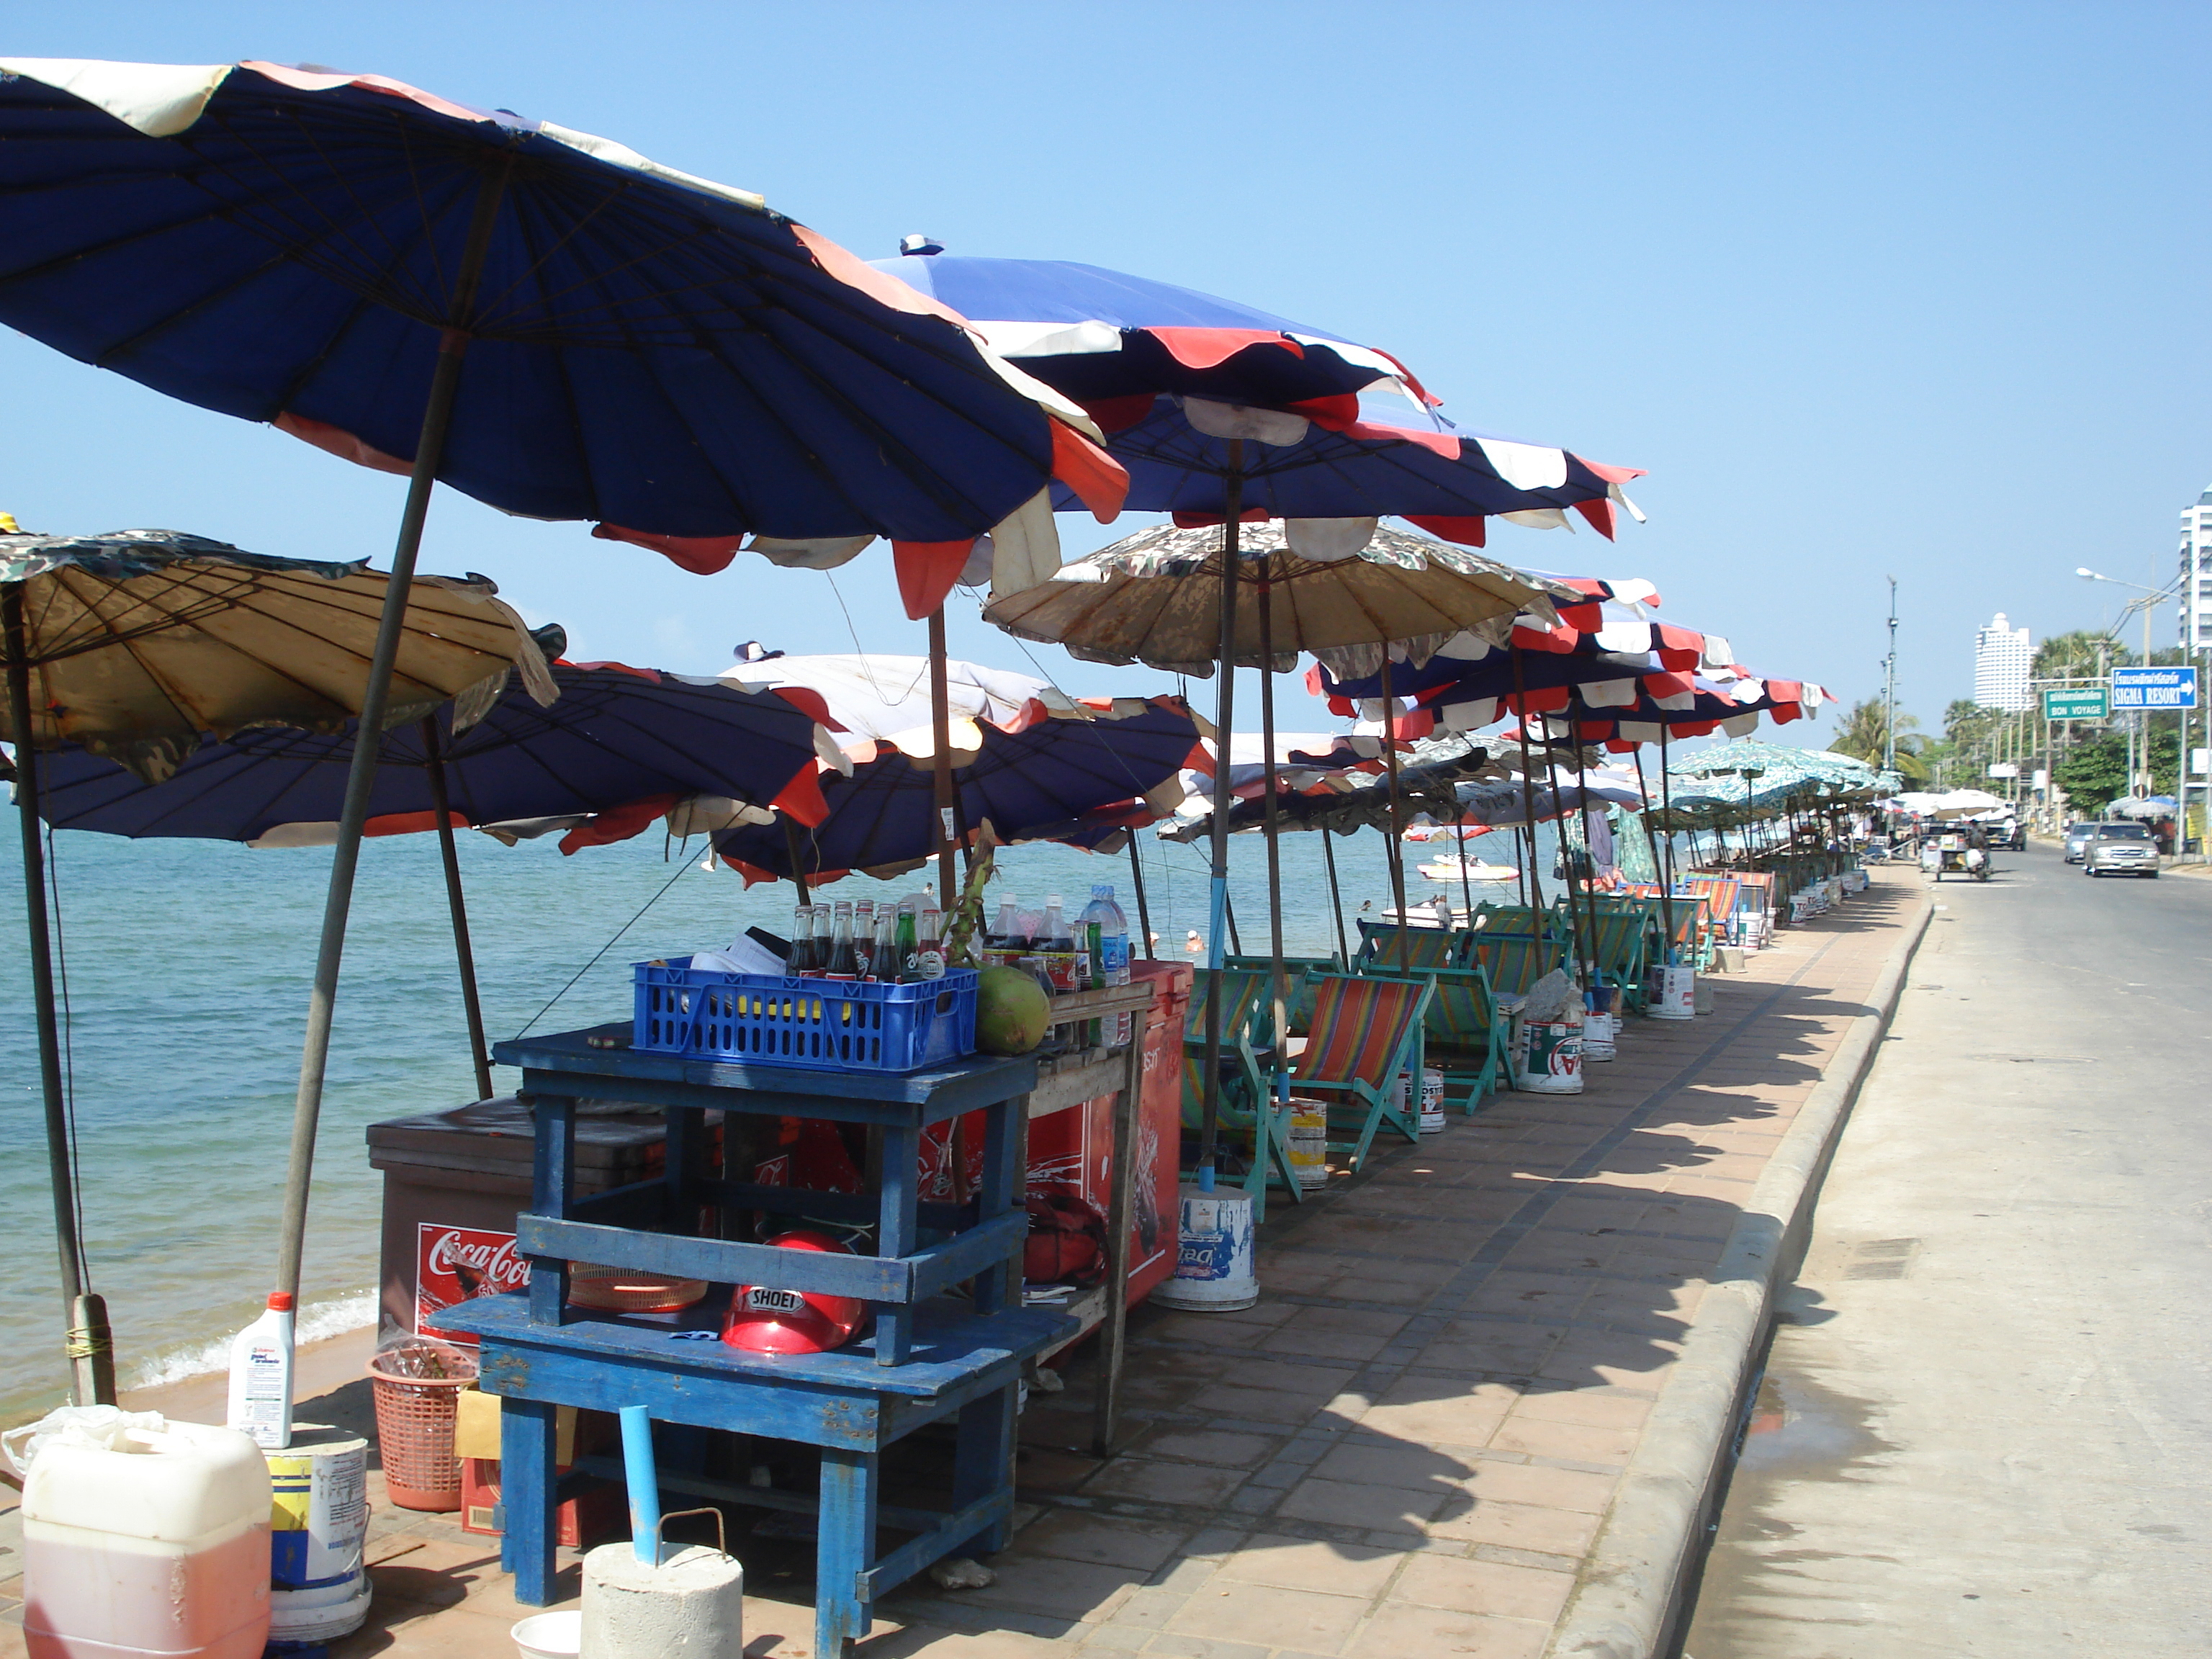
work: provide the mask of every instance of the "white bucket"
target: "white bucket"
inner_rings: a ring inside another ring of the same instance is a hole
[[[1611,1062],[1617,1057],[1616,1038],[1618,1029],[1618,1017],[1610,1012],[1592,1011],[1584,1015],[1582,1056],[1585,1063]]]
[[[1235,1310],[1254,1305],[1260,1297],[1255,1267],[1255,1238],[1252,1203],[1248,1194],[1222,1188],[1206,1193],[1194,1184],[1181,1187],[1179,1246],[1175,1274],[1155,1289],[1152,1299],[1167,1307],[1198,1310]]]
[[[1662,965],[1651,969],[1647,996],[1647,1016],[1655,1019],[1686,1020],[1695,1018],[1696,976],[1694,968],[1685,965]]]
[[[1422,1071],[1418,1129],[1423,1134],[1440,1133],[1446,1127],[1444,1104],[1444,1076],[1439,1068],[1427,1067]]]
[[[1583,1091],[1582,1050],[1583,1021],[1580,1010],[1570,1010],[1565,1018],[1547,1022],[1516,1020],[1514,1053],[1517,1060],[1512,1079],[1514,1087],[1520,1091],[1577,1095]]]
[[[1291,1097],[1288,1103],[1290,1109],[1288,1134],[1290,1164],[1302,1191],[1319,1190],[1326,1187],[1328,1176],[1327,1157],[1327,1103],[1316,1098]]]
[[[368,1514],[366,1488],[368,1442],[337,1427],[295,1424],[288,1449],[265,1451],[272,1492],[270,1640],[306,1644],[333,1640],[360,1627],[368,1610],[371,1588],[362,1565]]]

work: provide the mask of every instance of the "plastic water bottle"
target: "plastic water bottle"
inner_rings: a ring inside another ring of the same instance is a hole
[[[294,1297],[289,1293],[276,1291],[270,1295],[265,1310],[233,1340],[230,1351],[227,1426],[246,1433],[264,1449],[283,1449],[290,1444],[294,1387],[295,1332]]]
[[[1097,884],[1091,888],[1092,898],[1079,919],[1097,927],[1099,982],[1110,987],[1127,986],[1131,981],[1131,954],[1127,920],[1115,902],[1111,884]],[[1133,1015],[1123,1013],[1112,1016],[1105,1040],[1112,1046],[1125,1045],[1133,1039]]]

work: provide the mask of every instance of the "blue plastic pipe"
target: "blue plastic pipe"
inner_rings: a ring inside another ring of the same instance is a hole
[[[618,1410],[634,1552],[640,1563],[658,1567],[660,1509],[649,1413],[644,1406],[627,1406]]]

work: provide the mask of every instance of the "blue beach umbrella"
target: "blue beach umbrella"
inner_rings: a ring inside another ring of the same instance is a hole
[[[1400,516],[1447,540],[1482,546],[1489,515],[1506,514],[1532,526],[1564,526],[1571,508],[1610,538],[1633,470],[1594,464],[1558,447],[1460,432],[1437,411],[1437,401],[1396,359],[1343,337],[1188,289],[1074,263],[950,257],[928,237],[907,237],[900,257],[878,267],[956,305],[1008,360],[1082,402],[1108,434],[1109,453],[1128,471],[1128,507],[1173,514],[1179,527],[1221,524],[1218,661],[1232,662],[1243,520],[1281,519],[1283,544],[1302,558],[1344,558],[1367,548],[1384,516]],[[1219,968],[1228,896],[1226,769],[1218,784],[1210,887],[1209,962]],[[1212,1162],[1219,1010],[1209,1010],[1200,1164]],[[1233,731],[1235,674],[1222,672],[1215,723]],[[1262,727],[1272,729],[1273,676],[1261,672]],[[1279,1004],[1284,983],[1278,926],[1273,951]],[[1261,554],[1259,582],[1268,592],[1268,554]],[[1054,491],[1057,506],[1075,504],[1064,485]],[[1271,892],[1279,884],[1270,839]],[[1264,623],[1274,599],[1271,592],[1258,606]]]
[[[530,820],[529,834],[550,826],[570,830],[562,850],[628,838],[675,810],[708,823],[772,818],[774,807],[810,822],[825,811],[817,783],[820,703],[805,694],[750,690],[621,665],[555,664],[551,672],[561,696],[547,707],[519,688],[505,690],[477,720],[455,702],[383,735],[364,833],[374,836],[434,830],[439,833],[478,1089],[488,1097],[492,1087],[453,831]],[[325,846],[336,842],[359,726],[321,733],[284,725],[259,725],[201,742],[163,782],[149,785],[106,759],[71,745],[41,757],[40,813],[52,826],[131,836],[221,839],[264,848]]]
[[[891,538],[909,551],[901,568],[939,571],[958,548],[1036,499],[1054,471],[1079,470],[1096,495],[1104,460],[1061,419],[1088,420],[992,356],[951,315],[744,191],[670,169],[606,139],[504,111],[479,111],[390,79],[270,64],[170,65],[0,58],[0,323],[191,404],[276,426],[346,459],[410,477],[383,626],[370,665],[363,725],[382,729],[393,649],[434,480],[526,516],[599,520],[605,534],[651,544],[696,570],[726,565],[740,538]],[[357,745],[342,810],[295,1106],[276,1285],[295,1295],[331,1020],[375,749]]]
[[[1039,830],[1077,830],[1069,821],[1158,791],[1190,763],[1200,738],[1197,722],[1179,698],[1149,698],[1133,710],[1115,705],[1083,718],[1045,718],[1012,731],[986,721],[974,724],[974,748],[952,751],[957,820],[970,838],[986,823],[1000,843],[1036,837]],[[716,853],[753,880],[773,878],[830,881],[854,871],[889,877],[915,867],[936,848],[934,781],[931,763],[878,740],[874,757],[857,761],[850,776],[824,775],[821,790],[828,809],[821,822],[787,839],[781,826],[745,825],[714,836]],[[794,850],[805,870],[793,867]]]

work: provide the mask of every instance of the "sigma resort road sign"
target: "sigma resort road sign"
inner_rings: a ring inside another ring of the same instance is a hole
[[[2075,689],[2047,689],[2043,691],[2044,717],[2046,720],[2100,720],[2109,717],[2109,700],[2106,687],[2097,686]]]
[[[2114,667],[2111,672],[2112,702],[2113,708],[2151,710],[2194,708],[2197,704],[2196,669],[2187,666],[2147,666],[2140,667]]]

